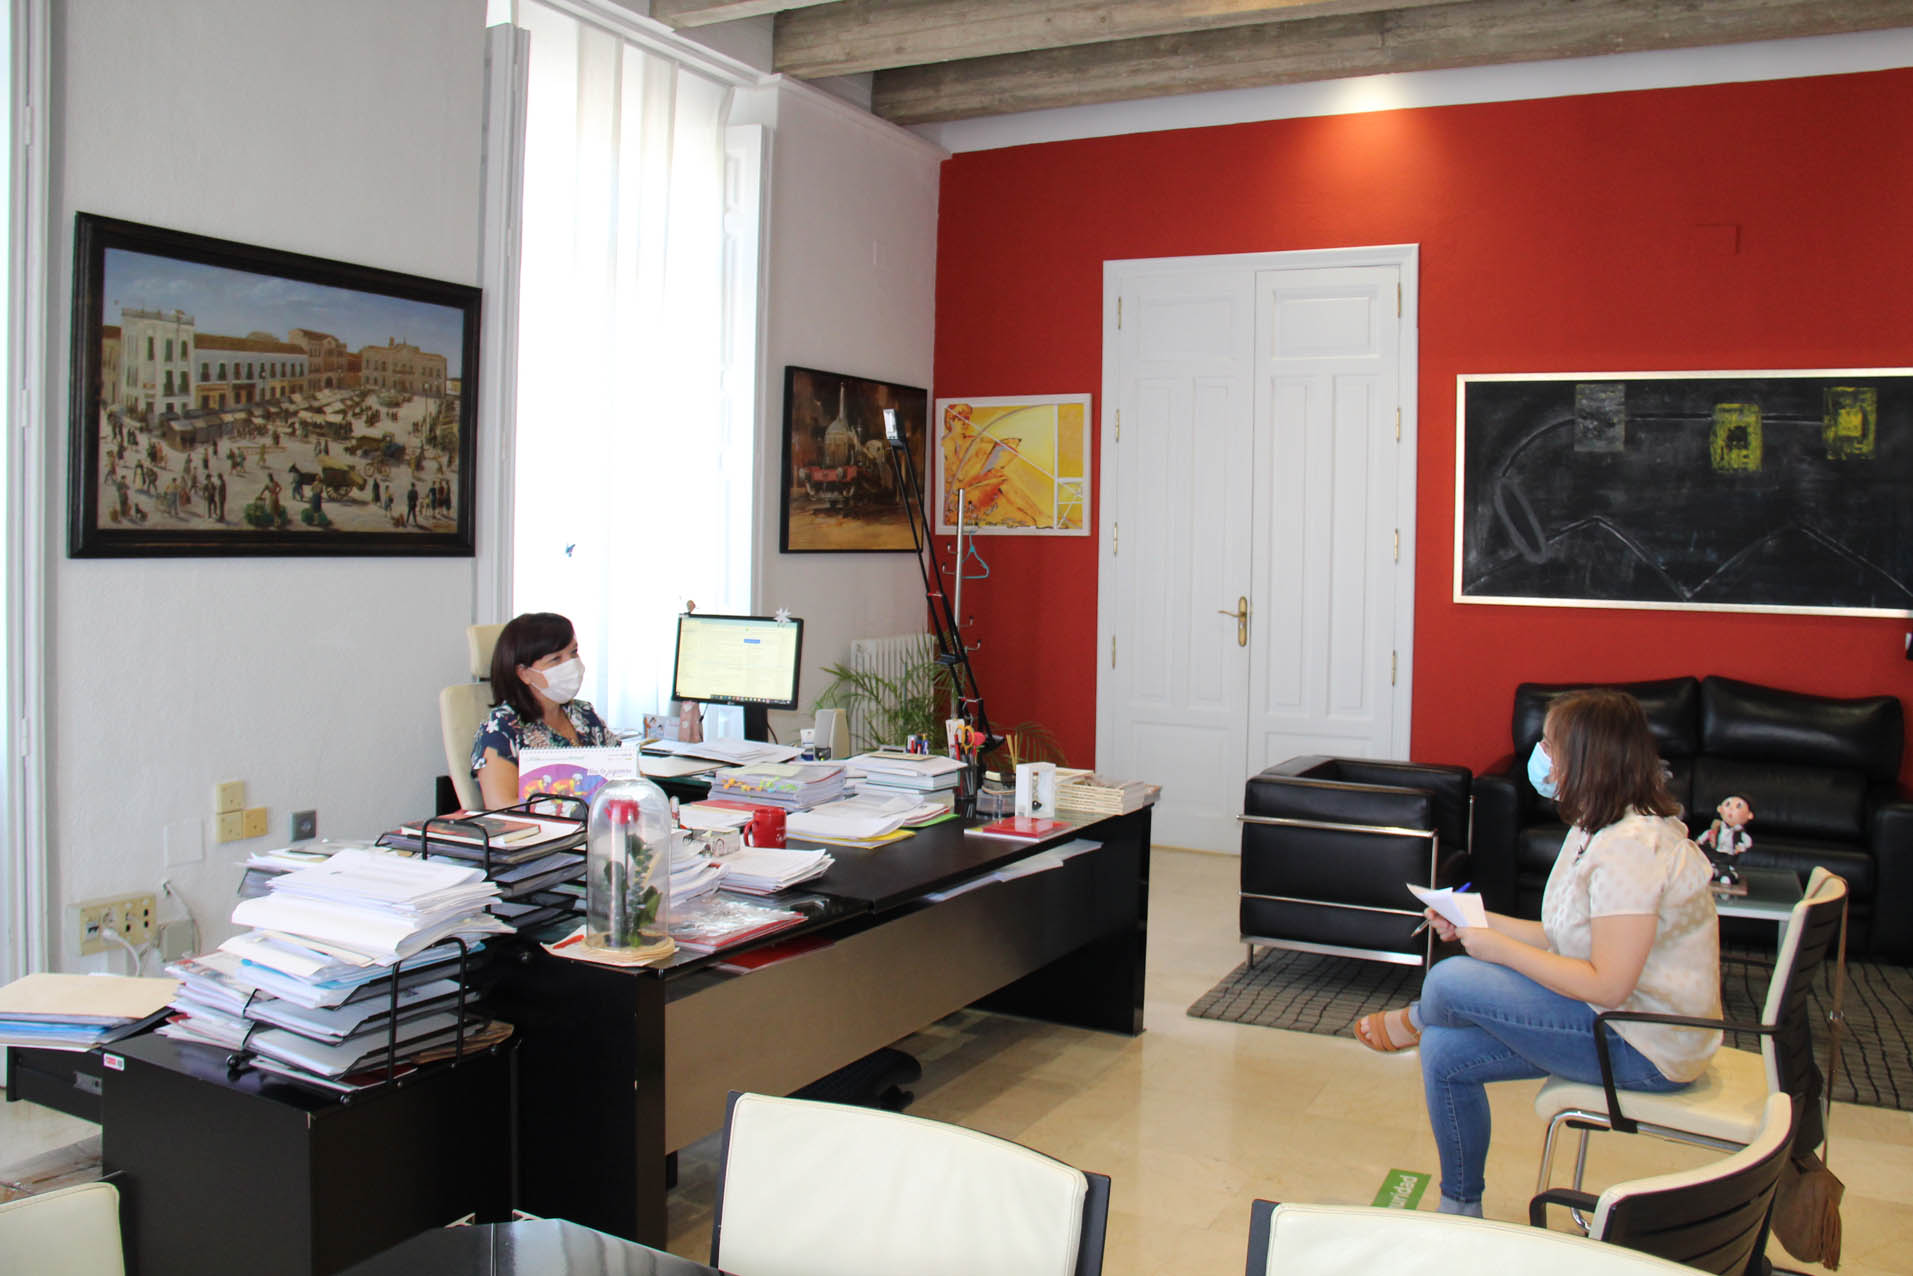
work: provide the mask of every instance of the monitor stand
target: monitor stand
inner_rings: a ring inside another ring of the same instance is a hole
[[[767,707],[760,705],[742,705],[744,739],[752,741],[769,743],[770,739]]]

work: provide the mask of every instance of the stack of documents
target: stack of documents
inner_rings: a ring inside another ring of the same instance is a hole
[[[1161,787],[1137,780],[1125,781],[1111,779],[1089,771],[1058,768],[1055,804],[1058,810],[1080,814],[1115,815],[1130,813],[1159,798]]]
[[[805,918],[800,912],[718,895],[698,902],[681,912],[674,910],[670,925],[670,934],[681,951],[701,954],[733,947],[800,924]]]
[[[808,809],[836,799],[842,795],[845,779],[845,767],[834,763],[762,763],[718,770],[711,781],[711,796],[782,807],[788,810]]]
[[[25,976],[0,988],[0,1045],[82,1051],[138,1032],[162,1019],[177,986],[175,979],[43,972]]]
[[[891,751],[880,751],[851,757],[844,764],[860,792],[905,792],[923,794],[942,793],[957,789],[966,764],[956,759],[931,755],[916,755]]]
[[[383,836],[380,845],[414,852],[424,845],[430,859],[489,867],[489,878],[500,888],[492,912],[517,927],[533,927],[575,910],[575,896],[553,893],[560,884],[583,881],[585,827],[579,820],[536,816],[514,811],[509,814],[458,812],[444,818],[459,823],[415,822]]]
[[[726,870],[725,889],[756,895],[772,894],[821,876],[834,864],[834,858],[825,851],[747,847],[723,861]]]
[[[669,897],[674,910],[715,891],[726,877],[726,868],[722,863],[698,852],[687,836],[679,835],[672,849],[670,863]]]
[[[354,1073],[409,1065],[418,1053],[453,1040],[461,1026],[460,991],[454,938],[471,942],[512,929],[487,910],[499,899],[499,887],[475,864],[410,858],[388,851],[348,850],[274,878],[266,895],[241,901],[231,917],[253,930],[223,942],[218,952],[175,965],[185,984],[174,1004],[180,1015],[167,1029],[173,1035],[251,1050],[257,1068],[333,1090],[354,1088]]]
[[[644,745],[647,751],[670,755],[708,759],[736,766],[787,761],[798,756],[798,748],[732,738],[689,742],[657,740]]]
[[[947,809],[938,803],[920,801],[917,795],[887,796],[869,790],[858,795],[790,814],[787,819],[787,832],[790,836],[829,842],[867,843],[886,838],[909,824],[941,815]]]

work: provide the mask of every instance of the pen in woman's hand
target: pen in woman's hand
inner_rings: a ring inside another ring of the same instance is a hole
[[[1409,939],[1418,936],[1429,928],[1432,923],[1432,918],[1425,916],[1423,920],[1411,933]],[[1472,882],[1470,881],[1455,889],[1454,893],[1466,892],[1472,889]]]

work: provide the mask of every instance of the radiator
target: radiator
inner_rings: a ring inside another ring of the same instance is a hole
[[[849,668],[895,683],[904,683],[907,671],[933,662],[937,653],[937,643],[934,634],[918,633],[878,638],[854,639],[850,646]],[[900,745],[904,742],[875,739],[877,730],[867,705],[858,701],[849,707],[849,729],[853,748],[863,751],[886,745]]]

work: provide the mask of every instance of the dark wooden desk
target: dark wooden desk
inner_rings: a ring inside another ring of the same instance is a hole
[[[810,888],[835,902],[824,914],[777,939],[810,932],[832,944],[739,976],[713,968],[725,957],[680,957],[661,969],[620,970],[555,958],[530,943],[494,967],[489,1010],[519,1027],[519,1207],[662,1247],[665,1242],[666,1155],[720,1128],[731,1089],[784,1095],[970,1004],[1053,1021],[1130,1034],[1141,1031],[1151,812],[1099,819],[1037,844],[981,837],[949,822],[872,852],[831,848],[838,865]],[[1079,836],[1102,844],[1062,866],[932,903],[924,896]]]
[[[452,1065],[437,1066],[343,1102],[256,1072],[229,1072],[226,1051],[149,1034],[104,1047],[103,1165],[120,1173],[128,1270],[138,1276],[317,1275],[333,1272],[420,1232],[471,1214],[490,1221],[510,1215],[510,1043]]]
[[[723,1276],[716,1269],[564,1220],[545,1219],[436,1229],[414,1237],[350,1269],[344,1276],[672,1276]]]

